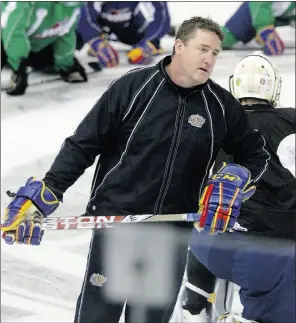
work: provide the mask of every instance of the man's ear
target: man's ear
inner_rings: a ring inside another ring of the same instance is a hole
[[[182,41],[183,40],[177,39],[176,38],[174,46],[175,50],[175,53],[177,56],[181,54],[185,45],[184,44]]]

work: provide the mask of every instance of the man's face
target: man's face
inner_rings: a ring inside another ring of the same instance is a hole
[[[185,44],[180,40],[176,40],[175,47],[176,54],[178,57],[187,77],[192,79],[193,82],[197,84],[203,84],[209,79],[211,75],[216,62],[217,57],[220,51],[221,46],[221,42],[218,36],[213,32],[198,29],[195,34],[193,38],[189,39]]]

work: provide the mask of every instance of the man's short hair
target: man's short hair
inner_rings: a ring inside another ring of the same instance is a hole
[[[194,38],[195,34],[198,29],[215,33],[219,38],[222,42],[224,38],[224,37],[223,33],[220,28],[218,23],[217,23],[210,18],[198,17],[193,17],[189,19],[184,21],[183,21],[179,28],[178,28],[175,39],[179,39],[184,43],[186,43],[189,39]],[[175,53],[175,49],[173,49],[173,54]]]

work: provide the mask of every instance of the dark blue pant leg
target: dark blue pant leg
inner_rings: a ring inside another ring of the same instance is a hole
[[[243,233],[230,233],[222,235],[210,236],[204,233],[200,234],[194,229],[190,243],[190,247],[193,253],[201,263],[211,271],[215,276],[234,282],[241,287],[240,295],[244,309],[243,316],[248,319],[259,321],[265,323],[295,323],[295,291],[296,287],[295,278],[295,242],[290,240],[269,239],[265,239]]]
[[[229,30],[238,40],[243,42],[246,43],[250,42],[256,35],[256,32],[252,24],[252,19],[251,14],[249,8],[249,2],[244,2],[231,17],[226,23],[225,25]]]

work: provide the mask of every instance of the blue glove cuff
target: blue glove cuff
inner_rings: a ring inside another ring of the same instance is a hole
[[[246,168],[242,166],[235,164],[223,164],[223,165],[210,179],[208,183],[215,182],[218,180],[219,182],[231,184],[243,190],[250,184],[251,180],[251,176],[250,171]]]
[[[32,201],[32,202],[44,216],[48,216],[56,210],[59,205],[59,201],[55,195],[50,189],[46,187],[44,182],[36,180],[32,177],[27,180],[25,186],[20,187],[16,194],[16,198],[21,197],[26,198]]]

